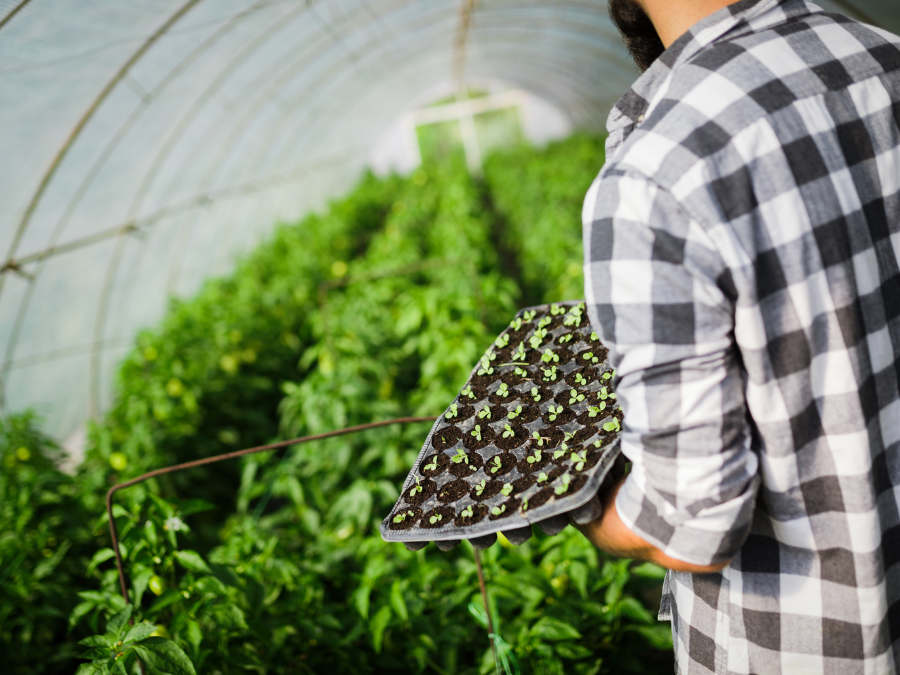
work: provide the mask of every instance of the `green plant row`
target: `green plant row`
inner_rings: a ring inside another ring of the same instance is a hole
[[[135,672],[136,660],[170,659],[169,665],[149,666],[159,672],[259,673],[492,672],[491,648],[476,614],[480,602],[471,550],[466,544],[446,554],[429,547],[416,553],[382,542],[377,525],[387,513],[427,431],[427,425],[376,430],[174,475],[121,493],[116,513],[139,631],[127,641],[116,577],[113,554],[103,536],[102,495],[110,484],[160,466],[268,441],[408,414],[432,414],[445,408],[493,338],[525,300],[580,296],[580,200],[603,161],[600,140],[577,136],[541,152],[524,147],[488,160],[484,183],[475,183],[459,165],[425,167],[407,178],[367,179],[326,213],[283,227],[239,264],[234,275],[208,283],[195,299],[175,303],[160,326],[142,334],[121,368],[115,405],[92,431],[89,453],[75,480],[53,473],[70,486],[71,523],[46,526],[60,540],[72,541],[57,566],[68,571],[58,588],[60,608],[46,636],[0,625],[1,645],[20,644],[11,673],[72,672],[72,654],[87,652],[86,672]],[[656,666],[671,670],[670,631],[647,608],[661,581],[659,568],[606,559],[571,528],[553,539],[538,535],[521,547],[495,546],[483,555],[497,631],[510,646],[524,673],[654,672]],[[35,612],[25,599],[37,583],[22,576],[22,591],[10,600],[20,617]],[[40,516],[30,516],[20,531],[37,531]],[[32,465],[16,459],[14,476],[24,476]],[[22,516],[14,508],[0,522],[3,528]],[[13,440],[0,448],[6,458],[16,453]],[[0,548],[0,573],[7,568],[8,552]],[[51,476],[50,464],[33,474]],[[46,653],[62,654],[51,664]]]

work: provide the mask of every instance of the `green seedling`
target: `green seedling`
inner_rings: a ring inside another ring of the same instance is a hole
[[[474,430],[470,432],[471,435],[475,437],[479,442],[482,440],[482,436],[481,432],[480,425],[475,425],[475,426]]]
[[[537,481],[539,483],[545,482],[549,479],[548,475],[544,472],[540,472],[538,476]]]
[[[399,514],[393,518],[393,523],[400,523],[404,521],[408,516],[412,518],[415,514],[414,511],[410,510],[406,512]]]
[[[520,342],[520,343],[514,352],[511,357],[514,362],[519,362],[525,360],[525,351],[524,342]]]
[[[555,407],[550,405],[549,412],[549,421],[555,421],[559,415],[561,415],[564,410],[562,405]]]
[[[565,493],[569,488],[571,481],[571,476],[568,474],[564,474],[561,478],[561,485],[555,488],[555,492],[557,495]]]
[[[545,316],[538,322],[538,328],[543,328],[549,325],[552,321],[553,320],[549,317]]]
[[[581,372],[577,372],[575,378],[576,384],[580,385],[578,386],[583,386],[587,384],[587,380],[586,379]]]
[[[571,461],[575,463],[576,470],[581,471],[584,467],[587,460],[586,453],[586,449],[580,453],[573,452],[571,456]]]
[[[567,448],[565,443],[563,443],[561,448],[554,451],[553,456],[554,460],[558,459],[564,456],[568,448]]]
[[[508,419],[515,419],[521,415],[522,411],[522,406],[518,405],[515,410],[509,412],[507,416],[508,416]]]
[[[481,496],[486,487],[486,480],[482,479],[480,483],[478,483],[475,487],[476,495]]]
[[[537,387],[532,387],[530,391],[530,394],[535,402],[539,402],[541,400],[541,396]]]
[[[547,363],[553,362],[558,364],[559,360],[559,356],[555,354],[552,350],[548,348],[544,352],[541,357],[541,360]]]
[[[533,454],[526,457],[527,463],[532,464],[537,463],[541,461],[542,454],[539,449],[535,449]]]
[[[515,436],[514,431],[509,424],[504,424],[504,430],[502,434],[502,438],[510,438]]]
[[[444,417],[447,419],[451,419],[458,416],[458,404],[454,403],[451,406],[450,410],[445,413]]]
[[[604,431],[611,432],[617,432],[621,430],[618,418],[613,418],[612,421],[605,423],[603,426]]]
[[[529,345],[534,349],[539,348],[548,333],[544,328],[537,328],[534,333],[529,339]]]
[[[510,327],[512,331],[518,331],[521,329],[523,322],[523,318],[517,317],[510,323]]]
[[[544,381],[555,381],[557,378],[557,367],[554,365],[547,369],[541,369],[544,375]]]
[[[538,431],[534,431],[532,435],[533,439],[537,440],[538,444],[538,446],[542,447],[544,438],[540,436]]]
[[[570,342],[571,342],[574,337],[571,333],[560,337],[557,341],[561,344],[564,344]]]
[[[614,370],[606,372],[602,375],[602,379],[607,381],[611,379],[614,376],[615,372]]]
[[[571,389],[570,394],[569,405],[573,405],[578,402],[584,401],[585,397],[583,394],[579,394],[576,389]]]
[[[581,322],[583,314],[583,307],[579,305],[572,308],[568,316],[564,320],[564,325],[569,326],[579,326]]]
[[[440,514],[435,514],[429,518],[429,522],[430,524],[434,524],[441,521],[442,519],[442,515]]]
[[[522,368],[517,366],[514,371],[515,374],[522,377],[527,377],[527,371]]]
[[[528,310],[530,311],[525,311],[523,314],[523,318],[525,322],[529,322],[533,320],[535,318],[536,314],[536,310]]]
[[[472,391],[471,386],[467,386],[461,391],[461,395],[472,399],[476,398],[474,393]]]
[[[413,497],[416,493],[420,493],[424,490],[420,482],[420,480],[417,476],[415,477],[416,485],[410,490],[409,495]]]
[[[588,413],[590,418],[594,418],[598,416],[600,412],[602,412],[606,406],[605,402],[601,402],[601,406],[592,406],[588,408]]]
[[[599,341],[599,337],[597,333],[596,332],[592,332],[590,336],[590,340],[593,341]]]
[[[429,463],[424,466],[424,470],[433,471],[438,468],[438,457],[439,456],[435,455],[434,459]]]
[[[486,404],[482,409],[477,415],[479,419],[485,419],[483,418],[491,419],[491,414],[488,406]]]
[[[589,362],[595,364],[599,363],[599,357],[594,356],[593,352],[589,351],[583,354],[583,359]]]
[[[505,398],[508,397],[509,393],[508,387],[506,383],[501,382],[501,383],[496,393],[500,396]]]
[[[474,513],[472,505],[469,505],[462,510],[460,514],[461,517],[469,518],[473,518]]]
[[[526,497],[522,502],[522,508],[521,506],[522,511],[527,511],[528,509],[528,500]]]
[[[498,507],[492,507],[491,512],[494,516],[498,516],[503,514],[506,510],[506,505],[504,504]]]
[[[560,315],[565,313],[565,309],[562,307],[558,305],[554,304],[555,305],[551,305],[551,315],[556,316],[556,315]]]
[[[456,453],[452,458],[451,456],[451,461],[458,464],[461,463],[469,463],[468,457],[465,452],[462,448],[458,448]]]
[[[505,483],[502,489],[501,488],[501,492],[504,496],[508,496],[512,493],[513,487],[512,483]]]
[[[490,472],[493,474],[497,473],[502,467],[502,463],[501,459],[496,455],[490,463],[491,465]]]
[[[477,372],[478,375],[494,374],[494,370],[491,364],[490,360],[487,356],[483,356],[481,360],[481,368]]]
[[[504,333],[503,335],[499,336],[495,342],[495,345],[500,349],[507,347],[509,343],[509,335]]]

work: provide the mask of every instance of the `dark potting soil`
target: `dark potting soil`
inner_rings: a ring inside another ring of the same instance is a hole
[[[407,506],[398,510],[391,514],[389,528],[393,530],[404,530],[409,529],[415,525],[421,516],[422,512],[420,508]],[[403,518],[399,522],[395,521],[398,517]]]
[[[476,450],[484,448],[493,443],[497,435],[490,426],[488,420],[481,420],[472,431],[467,432],[463,438],[463,445],[470,450]],[[478,436],[472,434],[476,430],[480,430],[480,441]]]
[[[518,461],[515,455],[510,452],[503,452],[495,455],[486,461],[484,472],[491,477],[497,477],[502,476],[510,472],[517,465]]]
[[[448,483],[441,488],[437,495],[438,502],[447,503],[455,503],[461,497],[469,493],[469,487],[468,482],[462,479],[458,479]]]
[[[513,488],[512,495],[517,495],[529,489],[536,482],[536,476],[532,474],[524,475],[512,482]]]
[[[423,528],[436,529],[451,523],[454,520],[455,512],[453,508],[448,506],[438,506],[424,513],[420,521],[419,526]]]
[[[589,402],[590,391],[588,392],[582,388],[574,388],[564,387],[559,393],[555,395],[554,400],[556,404],[570,407],[580,403]],[[576,392],[574,400],[571,395],[572,390]]]
[[[438,430],[432,437],[432,445],[436,450],[441,451],[451,448],[462,438],[462,431],[454,425],[451,425]]]
[[[576,432],[575,433],[572,438],[572,442],[577,444],[586,442],[601,432],[599,426],[592,424],[583,427]]]
[[[547,488],[542,489],[528,499],[528,510],[532,510],[547,503],[555,494],[551,488],[547,487]]]
[[[505,407],[507,404],[515,400],[518,396],[514,389],[508,389],[504,397],[499,391],[492,394],[488,397],[488,401],[499,406]]]
[[[472,516],[463,515],[464,508],[454,521],[454,525],[458,527],[464,527],[472,525],[481,521],[489,512],[489,508],[483,504],[476,504],[471,506],[472,512]]]
[[[576,419],[577,422],[585,426],[594,426],[611,416],[613,409],[611,406],[607,406],[604,410],[598,412],[595,416],[591,417],[589,409],[579,415]]]
[[[507,418],[511,423],[528,424],[541,416],[539,404],[534,404],[530,396],[514,406],[510,405],[508,409],[511,412],[517,411],[516,417],[510,420],[508,412]],[[517,410],[521,407],[521,413]]]
[[[475,414],[475,410],[474,406],[465,404],[457,405],[456,415],[449,418],[444,415],[445,421],[449,424],[455,424],[466,420],[470,418]]]
[[[479,502],[485,501],[499,494],[503,488],[504,484],[503,480],[489,480],[483,479],[482,481],[472,486],[469,494],[472,499]],[[482,488],[480,494],[478,491],[479,486]]]
[[[522,459],[517,465],[517,469],[519,473],[524,475],[531,474],[541,471],[550,463],[552,450],[540,450],[540,459],[529,463],[528,459],[533,459],[535,447],[532,447],[529,451],[529,455]]]
[[[507,409],[504,404],[508,399],[503,399],[501,404],[486,405],[486,401],[476,407],[475,422],[482,425],[489,424],[505,419],[507,414]],[[490,416],[488,417],[481,417],[479,416],[483,411],[486,406]],[[513,400],[511,396],[508,400]],[[489,397],[489,400],[494,397]]]
[[[564,381],[569,388],[583,388],[590,385],[598,380],[599,374],[596,368],[579,368],[567,374]],[[578,377],[579,373],[581,376],[580,380]]]
[[[425,479],[420,481],[418,485],[414,484],[406,489],[403,496],[405,500],[409,505],[416,506],[422,503],[435,494],[437,490],[437,486],[435,482],[429,479]],[[421,490],[418,489],[420,486]]]
[[[529,380],[529,377],[526,371],[526,375],[517,374],[514,369],[503,374],[499,380],[504,383],[512,390]]]
[[[485,462],[479,453],[473,451],[466,453],[467,461],[453,462],[452,458],[448,471],[457,478],[466,478],[476,473],[478,469],[482,467]]]
[[[564,410],[560,413],[556,414],[550,413],[546,413],[542,416],[542,420],[546,425],[554,424],[561,425],[566,424],[576,419],[576,413],[572,410],[563,406]],[[554,406],[555,408],[559,406]]]
[[[509,425],[513,435],[505,437],[503,435],[509,432],[504,427],[500,432],[500,438],[495,441],[495,445],[502,450],[511,450],[518,447],[527,441],[530,435],[527,429],[519,424],[510,423]]]
[[[588,449],[584,447],[577,448],[578,457],[586,456],[586,461],[582,463],[573,461],[572,471],[576,473],[584,473],[590,471],[598,463],[602,456],[602,453],[597,452],[591,453],[589,450],[585,456],[581,454]],[[579,469],[579,464],[582,467]]]
[[[555,499],[561,499],[577,492],[583,488],[587,481],[587,475],[579,475],[572,478],[566,491],[560,494],[556,494],[555,489],[553,490]]]
[[[546,426],[537,430],[538,435],[543,442],[542,445],[538,445],[539,449],[543,450],[552,449],[560,445],[565,437],[565,433],[561,429],[554,427]],[[537,445],[537,441],[535,440],[533,445]]]
[[[440,452],[428,456],[420,464],[422,474],[428,478],[432,478],[445,472],[451,463],[448,455],[444,453]],[[435,458],[437,462],[435,466]],[[436,468],[427,468],[429,467],[434,467]]]
[[[521,500],[512,496],[511,498],[499,505],[491,508],[490,513],[490,520],[497,520],[509,517],[517,512],[521,505]]]

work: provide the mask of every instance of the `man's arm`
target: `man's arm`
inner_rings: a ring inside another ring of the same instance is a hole
[[[658,548],[647,542],[629,529],[619,518],[615,504],[616,495],[626,478],[622,477],[603,496],[603,515],[597,520],[584,525],[573,524],[585,537],[601,550],[618,557],[645,560],[676,571],[696,573],[710,573],[719,571],[728,565],[730,560],[712,565],[697,565],[681,561],[666,555]]]

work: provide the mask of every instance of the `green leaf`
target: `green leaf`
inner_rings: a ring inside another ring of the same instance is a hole
[[[555,641],[564,640],[581,639],[581,634],[574,627],[567,623],[550,617],[542,617],[531,629],[531,634],[541,639]]]
[[[88,566],[86,574],[91,575],[95,568],[100,564],[114,557],[115,553],[113,549],[109,548],[102,548],[94,554]]]
[[[141,640],[150,636],[157,628],[157,626],[146,622],[142,622],[133,626],[125,635],[121,640],[125,643]]]
[[[106,630],[107,634],[118,635],[131,617],[133,609],[131,605],[127,605],[124,610],[112,617],[107,624]]]
[[[631,575],[646,578],[661,581],[663,581],[666,575],[667,571],[666,569],[650,562],[645,562],[630,569]]]
[[[190,550],[181,550],[174,553],[175,557],[182,566],[189,571],[210,573],[210,569],[207,564],[197,552]]]
[[[555,645],[555,650],[558,655],[565,659],[574,660],[581,659],[592,656],[593,652],[589,649],[581,645],[568,642],[563,642]]]
[[[100,647],[111,648],[112,641],[108,636],[94,635],[79,641],[77,644],[88,647]]]
[[[370,622],[370,629],[372,636],[373,645],[376,653],[381,654],[382,644],[384,633],[390,621],[392,614],[390,606],[382,606]]]
[[[91,663],[82,663],[78,668],[75,675],[98,675],[102,673],[102,669],[98,665]]]
[[[653,626],[627,626],[624,630],[638,633],[647,641],[652,648],[662,651],[669,651],[673,649],[671,626],[667,623]]]
[[[390,602],[391,606],[395,614],[404,622],[409,620],[408,608],[404,597],[401,584],[399,579],[396,579],[391,587]]]
[[[159,637],[150,637],[135,645],[133,649],[144,664],[170,675],[197,675],[192,663],[184,651],[171,640]]]
[[[651,615],[649,611],[634,598],[630,597],[625,597],[619,604],[619,608],[622,615],[635,621],[646,624],[652,624],[656,623],[656,619]]]

